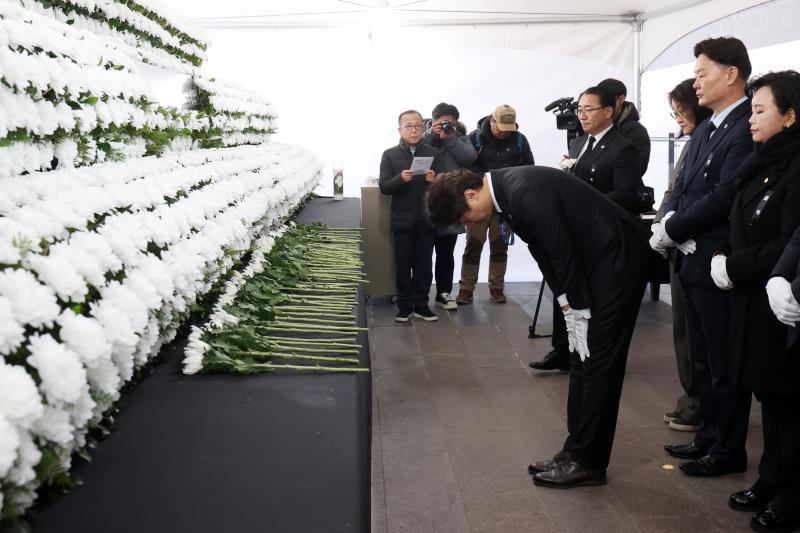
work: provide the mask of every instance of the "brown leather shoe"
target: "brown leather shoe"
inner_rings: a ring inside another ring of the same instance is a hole
[[[535,485],[553,488],[570,488],[582,486],[591,486],[604,485],[607,481],[605,470],[590,470],[571,460],[560,463],[553,469],[533,475],[533,481]]]
[[[568,461],[570,457],[569,452],[562,451],[558,453],[551,459],[533,462],[529,465],[528,470],[529,474],[533,475],[551,470],[559,465],[562,462]]]
[[[502,289],[490,289],[490,296],[492,300],[496,303],[506,303],[507,300]]]
[[[466,290],[464,289],[460,289],[455,301],[459,305],[470,304],[473,300],[473,291]]]

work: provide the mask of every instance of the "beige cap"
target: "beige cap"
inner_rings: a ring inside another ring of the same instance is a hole
[[[506,104],[504,104],[497,107],[493,112],[492,117],[500,131],[517,131],[516,118],[516,112],[514,108]]]

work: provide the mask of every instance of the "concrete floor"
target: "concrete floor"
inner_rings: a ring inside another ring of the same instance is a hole
[[[746,473],[711,479],[690,478],[680,473],[676,461],[663,452],[662,444],[690,442],[691,434],[670,431],[662,419],[663,413],[672,409],[680,390],[672,350],[670,305],[644,300],[630,352],[614,448],[606,486],[558,490],[535,487],[526,469],[530,461],[551,457],[561,446],[566,435],[567,374],[537,373],[527,365],[549,351],[549,339],[527,339],[539,285],[517,283],[507,286],[508,304],[500,305],[489,300],[486,285],[478,287],[475,302],[450,313],[436,308],[440,321],[431,324],[412,319],[407,325],[393,322],[395,310],[387,299],[371,298],[368,307],[373,368],[372,526],[373,533],[480,532],[749,532],[749,514],[731,511],[726,504],[729,493],[749,487],[757,475],[757,463],[762,448],[760,406],[755,400],[748,445],[750,468]],[[537,332],[549,332],[551,326],[549,298],[545,298]],[[669,295],[668,287],[662,287],[661,295]]]

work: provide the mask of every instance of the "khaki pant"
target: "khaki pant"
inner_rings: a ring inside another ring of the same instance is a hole
[[[480,265],[480,259],[483,247],[486,240],[488,231],[490,250],[489,274],[488,279],[490,289],[504,289],[504,279],[507,262],[507,245],[503,240],[500,228],[498,214],[494,213],[488,221],[471,225],[468,229],[466,235],[466,246],[462,260],[461,277],[458,288],[470,291],[474,291],[477,283]]]

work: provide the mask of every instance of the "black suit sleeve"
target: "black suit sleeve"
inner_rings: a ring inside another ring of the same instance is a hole
[[[726,270],[731,280],[735,286],[745,283],[758,281],[768,277],[793,233],[800,225],[800,187],[790,185],[781,207],[781,230],[772,240],[749,247],[728,256],[726,263]]]
[[[744,159],[754,149],[749,131],[742,129],[731,143],[730,149],[720,156],[724,158],[719,174],[720,178],[708,193],[689,206],[676,212],[666,223],[665,229],[670,238],[679,243],[687,240],[697,233],[717,225],[729,215],[730,210],[735,193],[735,178],[736,171]],[[682,182],[686,172],[678,180]],[[677,191],[679,184],[675,183]],[[670,205],[674,205],[671,198]]]
[[[614,159],[612,168],[613,190],[606,195],[609,199],[632,212],[638,212],[638,196],[641,180],[639,173],[639,162],[636,149],[633,145],[627,143],[619,151]]]
[[[525,228],[535,228],[529,247],[546,280],[556,296],[565,293],[570,306],[577,309],[591,309],[592,302],[584,267],[580,260],[580,256],[566,222],[568,216],[560,202],[554,202],[545,206],[537,199],[535,190],[527,193],[521,205],[532,206],[517,217],[516,223]]]

